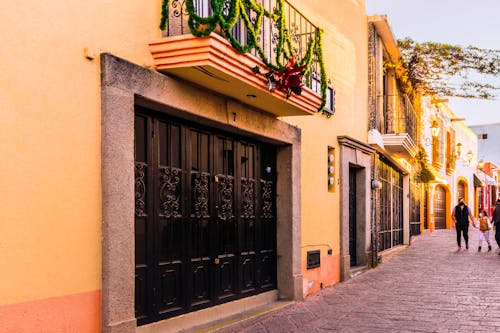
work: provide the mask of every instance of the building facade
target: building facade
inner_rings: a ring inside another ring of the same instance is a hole
[[[424,128],[422,134],[422,146],[429,165],[429,171],[432,177],[425,185],[423,228],[431,231],[453,227],[451,216],[452,209],[457,203],[459,198],[463,198],[473,213],[477,206],[475,199],[474,180],[474,172],[477,161],[477,140],[472,131],[463,123],[463,119],[459,119],[447,105],[445,100],[439,99],[431,96],[427,96],[422,99],[423,113],[423,122],[430,125]]]
[[[470,208],[474,215],[477,216],[475,212],[478,206],[475,198],[474,181],[474,173],[477,162],[477,141],[474,134],[471,129],[460,120],[458,121],[452,121],[451,124],[455,134],[455,161],[454,172],[448,176],[448,180],[451,185],[452,200],[452,206],[456,204],[459,198],[463,198],[466,203]],[[450,119],[457,119],[456,115],[450,112]],[[452,157],[449,161],[453,161]]]
[[[324,2],[313,3],[304,1],[301,10],[305,16],[314,21],[323,22],[323,51],[327,73],[335,92],[335,113],[328,118],[322,115],[311,117],[285,117],[281,119],[301,129],[302,168],[301,195],[302,239],[301,243],[302,257],[303,294],[306,295],[350,277],[352,268],[365,267],[369,266],[371,249],[370,232],[371,228],[370,201],[371,162],[373,150],[367,143],[367,81],[366,77],[367,27],[364,1],[332,1],[328,5],[332,10],[324,11]],[[320,255],[319,267],[308,266],[309,258]],[[338,13],[344,13],[350,20],[341,20]]]
[[[0,101],[3,111],[2,151],[8,163],[2,163],[4,207],[1,220],[6,221],[0,234],[5,272],[0,281],[0,332],[68,331],[73,332],[164,332],[205,325],[213,320],[231,316],[282,299],[296,300],[350,276],[353,268],[369,266],[373,252],[371,245],[374,148],[368,144],[367,23],[364,0],[328,2],[328,12],[323,1],[258,1],[256,6],[242,11],[228,7],[213,7],[210,1],[43,3],[32,1],[0,4],[4,18],[0,35],[11,47],[2,50],[3,97]],[[392,189],[400,198],[406,198],[409,181],[404,170],[393,160],[380,155],[384,168],[379,177]],[[405,199],[393,216],[387,234],[398,235],[396,245],[409,238],[408,203]],[[292,58],[307,67],[301,93],[283,79],[295,76]],[[401,215],[405,224],[399,228]]]
[[[376,151],[373,163],[373,187],[372,204],[374,249],[374,259],[395,248],[410,244],[410,234],[416,235],[420,233],[421,185],[416,178],[418,170],[415,159],[417,152],[419,116],[415,110],[409,96],[410,90],[406,90],[400,79],[400,74],[394,66],[400,59],[400,54],[386,16],[369,16],[369,73],[369,142]]]
[[[478,161],[482,162],[481,168],[477,167],[480,169],[486,165],[488,172],[485,173],[494,178],[488,181],[491,181],[495,179],[500,179],[500,168],[497,167],[500,165],[500,149],[497,143],[500,139],[499,136],[500,124],[496,123],[497,124],[490,124],[470,126],[471,128],[477,136],[478,148]],[[491,197],[500,197],[500,193],[498,189],[500,189],[500,183],[497,182],[496,186],[497,190]],[[478,179],[478,190],[482,187],[481,184],[487,184]],[[488,166],[487,162],[490,162],[494,167]]]
[[[485,212],[490,217],[492,216],[495,208],[495,204],[498,197],[498,176],[497,172],[498,168],[494,163],[481,161],[478,162],[474,177],[476,194],[477,212]]]
[[[470,126],[471,130],[477,135],[478,149],[478,160],[488,161],[492,162],[496,165],[500,165],[500,148],[497,143],[500,141],[500,122],[495,124],[491,124],[479,125]]]

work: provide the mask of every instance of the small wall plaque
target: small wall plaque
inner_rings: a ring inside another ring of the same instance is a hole
[[[307,254],[307,269],[311,269],[313,268],[320,267],[320,250],[317,250],[313,251],[308,251]]]

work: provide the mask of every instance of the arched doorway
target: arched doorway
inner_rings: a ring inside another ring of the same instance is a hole
[[[446,189],[442,186],[438,186],[435,188],[433,201],[435,229],[446,229]]]
[[[463,198],[466,204],[469,205],[468,200],[468,189],[467,182],[463,179],[459,179],[457,183],[456,195],[457,201],[459,198]]]
[[[465,185],[463,181],[459,181],[457,185],[457,199],[462,198],[465,200]]]

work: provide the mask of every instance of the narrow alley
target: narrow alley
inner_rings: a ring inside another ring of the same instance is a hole
[[[500,257],[492,235],[490,235],[493,250],[489,253],[483,243],[482,252],[478,252],[478,230],[470,227],[470,247],[468,251],[456,252],[455,230],[441,230],[423,235],[412,240],[412,246],[394,256],[375,269],[370,270],[348,281],[323,290],[305,300],[256,319],[251,319],[222,330],[224,332],[266,333],[277,332],[363,332],[367,333],[410,332],[468,332],[483,333],[500,331],[500,290],[497,285],[500,278]]]

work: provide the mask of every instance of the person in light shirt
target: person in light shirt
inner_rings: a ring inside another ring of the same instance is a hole
[[[487,215],[486,211],[483,210],[483,211],[479,213],[479,217],[478,221],[479,223],[478,227],[480,232],[479,237],[478,252],[481,252],[483,239],[487,242],[488,246],[488,252],[490,252],[492,248],[491,243],[489,237],[489,231],[491,227],[490,221]],[[476,227],[475,224],[474,227]]]

